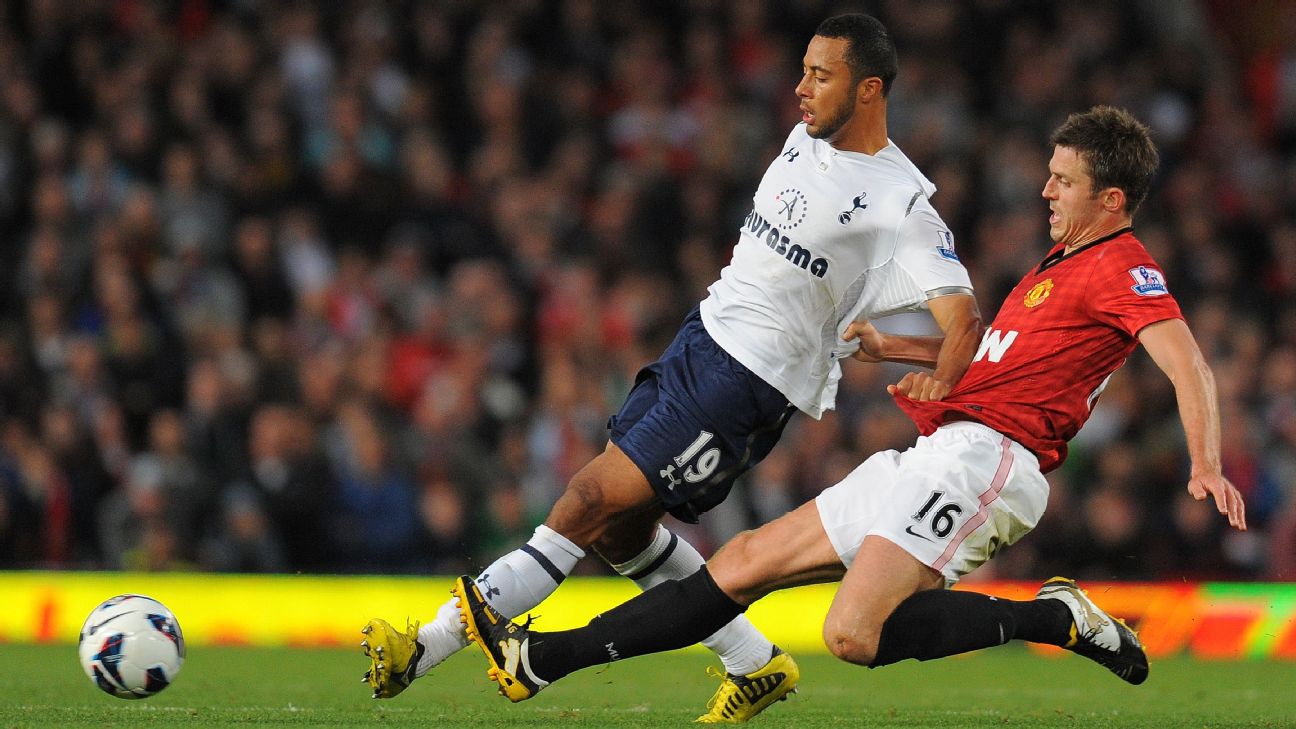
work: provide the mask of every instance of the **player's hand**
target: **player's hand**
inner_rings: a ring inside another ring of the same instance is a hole
[[[1240,530],[1246,530],[1245,513],[1245,505],[1242,495],[1234,485],[1219,472],[1193,475],[1187,487],[1190,494],[1198,501],[1205,500],[1208,495],[1213,496],[1217,510],[1223,515],[1227,516],[1230,526]]]
[[[875,363],[884,361],[884,334],[880,332],[869,322],[854,321],[847,328],[842,337],[845,341],[858,340],[858,350],[851,355],[856,360],[869,363]]]
[[[935,378],[928,372],[909,372],[898,383],[887,387],[889,393],[893,395],[899,394],[914,400],[925,401],[934,401],[943,399],[952,389],[952,384]]]

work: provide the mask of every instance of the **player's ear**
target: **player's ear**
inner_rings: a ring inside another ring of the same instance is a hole
[[[865,104],[877,101],[883,98],[882,93],[883,87],[882,80],[876,76],[870,76],[861,80],[858,84],[856,89],[857,103],[861,104]]]
[[[1112,213],[1120,213],[1125,209],[1126,198],[1124,191],[1116,187],[1109,187],[1100,193],[1103,209]]]

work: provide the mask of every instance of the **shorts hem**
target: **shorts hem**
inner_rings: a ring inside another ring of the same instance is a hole
[[[696,494],[693,498],[681,500],[677,498],[667,498],[676,494],[662,494],[662,487],[654,477],[652,470],[646,467],[642,461],[633,450],[622,445],[619,437],[613,436],[608,440],[619,448],[636,467],[645,478],[657,501],[667,513],[684,522],[694,524],[699,522],[698,516],[708,510],[698,511],[689,505],[701,494]]]

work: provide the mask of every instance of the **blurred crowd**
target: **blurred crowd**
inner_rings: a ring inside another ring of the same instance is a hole
[[[528,536],[576,470],[605,446],[607,418],[725,263],[759,178],[800,116],[793,93],[805,45],[820,20],[844,9],[873,12],[887,24],[900,49],[901,73],[892,94],[890,135],[940,188],[933,201],[951,227],[988,322],[1011,285],[1049,248],[1043,200],[1049,133],[1067,114],[1102,102],[1126,107],[1153,126],[1164,164],[1135,229],[1161,264],[1219,380],[1226,474],[1247,496],[1249,532],[1228,534],[1224,518],[1186,496],[1189,467],[1171,385],[1142,353],[1117,374],[1052,482],[1051,506],[1038,530],[978,574],[1000,578],[1296,579],[1296,3],[1104,2],[725,0],[443,0],[434,2],[218,0],[29,0],[0,8],[0,568],[457,573],[479,567]],[[908,445],[916,431],[884,392],[904,368],[847,362],[837,410],[820,421],[796,416],[781,443],[700,526],[675,525],[703,551],[818,494],[875,450]]]

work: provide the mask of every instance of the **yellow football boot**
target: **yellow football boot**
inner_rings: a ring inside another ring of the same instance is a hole
[[[696,723],[741,723],[746,722],[777,701],[785,700],[790,693],[794,693],[800,677],[799,668],[790,655],[775,647],[775,653],[767,664],[755,672],[742,676],[724,674],[721,686],[707,704],[709,712],[697,719]],[[723,675],[714,668],[708,668],[708,674],[719,676]]]
[[[398,631],[385,620],[375,619],[369,621],[361,631],[366,637],[361,643],[362,650],[371,660],[371,666],[362,679],[373,689],[373,698],[391,698],[402,692],[415,678],[415,669],[424,649],[417,641],[419,622],[408,622],[405,632]]]

